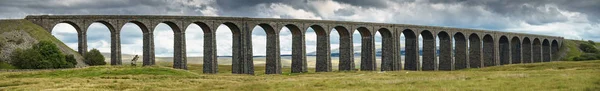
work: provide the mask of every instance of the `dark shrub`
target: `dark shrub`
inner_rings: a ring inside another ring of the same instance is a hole
[[[600,50],[598,50],[595,46],[595,44],[585,43],[581,43],[579,46],[579,47],[583,52],[588,53],[599,53],[600,51]]]
[[[65,57],[55,44],[49,41],[41,41],[37,44],[33,45],[33,48],[24,50],[20,49],[15,50],[11,56],[11,64],[16,67],[18,68],[25,69],[36,69],[57,68],[71,68],[75,66],[71,63],[67,62],[65,59]]]
[[[66,63],[67,62],[68,62],[74,65],[77,65],[77,62],[74,56],[75,55],[69,55],[65,56]]]
[[[100,50],[94,49],[91,50],[85,54],[85,63],[91,66],[98,65],[104,65],[107,63],[103,60],[105,60],[104,56],[98,51]]]

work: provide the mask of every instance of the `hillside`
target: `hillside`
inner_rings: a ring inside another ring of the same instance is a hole
[[[15,19],[13,20],[0,20],[0,61],[5,62],[9,60],[9,56],[11,55],[12,51],[19,48],[24,49],[30,48],[32,44],[36,44],[39,41],[46,40],[51,41],[56,44],[63,53],[75,55],[75,57],[78,63],[77,65],[78,67],[87,66],[83,62],[83,57],[75,51],[53,36],[41,27],[27,20],[21,19]]]
[[[4,72],[0,73],[0,78],[6,78],[0,81],[0,89],[5,90],[258,90],[262,91],[267,90],[280,90],[291,91],[298,90],[302,91],[313,90],[427,90],[499,90],[520,91],[524,90],[528,91],[567,90],[575,91],[586,90],[600,90],[600,60],[595,61],[562,61],[542,63],[520,64],[500,66],[477,69],[469,69],[454,71],[438,71],[434,72],[418,71],[369,72],[362,71],[352,72],[336,72],[314,73],[314,69],[309,69],[310,73],[294,74],[290,74],[290,68],[283,68],[284,75],[264,75],[264,66],[259,66],[255,67],[257,75],[253,76],[249,75],[238,75],[230,74],[230,66],[220,65],[218,74],[202,74],[202,65],[193,64],[189,65],[189,70],[179,70],[170,68],[171,63],[161,63],[157,66],[147,67],[115,66],[104,66],[48,71],[16,72]]]

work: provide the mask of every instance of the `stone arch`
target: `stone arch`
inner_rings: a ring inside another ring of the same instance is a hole
[[[108,22],[101,20],[97,21],[95,21],[91,23],[90,22],[87,26],[88,29],[85,30],[89,30],[90,26],[94,25],[94,23],[96,23],[106,27],[108,29],[109,35],[111,39],[111,49],[110,54],[111,52],[110,59],[111,60],[110,63],[112,65],[121,65],[122,63],[121,51],[120,42],[120,31],[115,30],[115,28]],[[86,44],[84,45],[87,45],[87,40],[86,40]],[[101,37],[105,37],[104,35]],[[88,38],[84,38],[86,39]],[[87,51],[87,48],[86,49]]]
[[[62,23],[67,24],[74,28],[77,33],[77,37],[78,45],[77,51],[79,54],[84,55],[87,51],[87,41],[85,31],[82,30],[80,26],[76,23],[72,21],[59,21],[61,22],[54,23],[51,28],[48,28],[49,33],[52,34],[53,31],[56,26]]]
[[[166,24],[171,30],[173,34],[173,40],[174,38],[173,45],[173,68],[180,69],[187,69],[187,57],[185,45],[185,32],[175,23],[171,21],[163,21],[160,23]],[[156,32],[156,30],[158,26],[154,25],[153,28],[154,26],[153,30],[150,31]],[[161,41],[157,41],[158,43],[163,42]],[[152,64],[155,64],[153,61]],[[155,35],[151,35],[149,36],[153,36]]]
[[[541,62],[549,62],[551,59],[551,50],[550,43],[548,39],[544,39],[542,43],[542,49],[543,61]]]
[[[394,47],[393,40],[394,42],[393,35],[389,29],[385,28],[381,28],[376,31],[377,32],[379,32],[382,38],[382,42],[381,53],[382,51],[381,58],[381,71],[390,71],[394,70],[395,65],[393,57],[393,51],[395,50],[391,49]]]
[[[147,25],[139,21],[129,21],[126,23],[131,23],[139,27],[140,28],[143,35],[143,56],[142,54],[143,60],[143,66],[145,66],[154,65],[155,61],[154,48],[154,42],[153,37],[154,37],[151,30],[149,30]],[[120,26],[125,26],[123,25],[122,25]]]
[[[541,46],[542,48],[541,41],[537,38],[535,38],[532,45],[533,45],[532,52],[533,62],[541,62],[542,60],[542,55],[541,50],[542,50]]]
[[[418,55],[419,49],[418,42],[418,38],[416,34],[413,30],[408,29],[404,29],[402,32],[402,33],[405,37],[405,57],[404,66],[404,70],[418,70],[419,67],[420,69],[419,57],[419,53]]]
[[[292,39],[292,68],[291,72],[293,73],[297,73],[308,72],[307,67],[306,53],[305,42],[305,35],[303,31],[297,26],[293,24],[285,24],[287,25],[283,25],[291,32],[293,38]]]
[[[73,27],[74,29],[75,27],[75,29],[78,34],[84,32],[78,24],[72,21],[59,21],[61,22],[57,22],[52,25],[53,27],[48,29],[49,33],[52,33],[54,27],[57,27],[55,26],[61,23],[64,23],[69,25]]]
[[[114,33],[115,32],[119,32],[115,30],[114,26],[111,26],[113,25],[109,23],[109,22],[101,20],[98,21],[94,21],[93,23],[97,23],[101,24],[105,26],[109,29],[109,32]],[[88,29],[89,27],[90,26],[93,24],[91,24],[89,25],[88,24]]]
[[[234,23],[230,22],[224,22],[222,24],[229,28],[232,34],[232,56],[232,73],[237,74],[241,74],[245,72],[245,69],[243,68],[245,63],[243,62],[242,57],[242,56],[246,54],[243,54],[239,51],[242,51],[242,42],[241,44],[242,39],[240,27]],[[214,66],[213,68],[215,72],[218,72],[218,66]],[[214,31],[216,33],[218,29],[216,27]],[[214,64],[217,64],[215,59],[214,63],[215,62]],[[217,54],[219,52],[215,50]],[[215,42],[217,42],[216,40]],[[218,61],[218,58],[217,59]]]
[[[370,30],[368,28],[364,27],[358,27],[356,30],[360,33],[361,37],[361,61],[360,70],[363,71],[372,71],[376,70],[375,53],[374,34],[371,34]]]
[[[426,71],[429,70],[437,70],[437,65],[435,60],[436,58],[436,46],[435,44],[436,42],[434,33],[431,32],[427,30],[423,30],[420,34],[421,35],[423,39],[422,40],[423,47],[422,52],[422,70]]]
[[[455,46],[454,51],[455,49],[454,60],[455,69],[464,69],[468,67],[468,61],[467,56],[468,58],[467,49],[467,43],[466,38],[464,34],[460,32],[456,32],[453,37],[455,41],[454,44]]]
[[[346,27],[342,26],[335,26],[334,28],[338,33],[340,37],[339,40],[340,44],[339,42],[339,70],[346,71],[354,70],[354,55],[352,39],[352,33],[349,31],[348,31]]]
[[[522,52],[520,51],[522,50],[521,47],[521,42],[519,38],[520,37],[516,37],[516,36],[512,38],[511,41],[511,52],[512,64],[515,64],[522,63],[521,56]]]
[[[559,49],[559,45],[557,40],[552,40],[551,46],[552,50],[551,49],[552,54],[550,55],[557,57],[559,56],[555,54],[557,54]],[[556,60],[558,58],[552,58],[552,60]]]
[[[499,42],[499,57],[500,65],[502,65],[511,64],[510,53],[511,49],[510,51],[510,46],[511,46],[509,41],[508,37],[507,37],[503,35],[503,36],[500,37]]]
[[[481,40],[477,34],[474,33],[469,36],[469,67],[472,68],[480,68],[484,66],[482,66],[481,55]]]
[[[316,62],[316,66],[315,71],[318,72],[330,72],[332,69],[331,58],[330,39],[329,35],[326,30],[322,26],[318,25],[311,25],[310,28],[313,29],[317,36],[317,44],[316,57],[317,55]]]
[[[187,26],[194,25],[196,25],[200,27],[202,29],[203,37],[203,44],[204,42],[203,51],[203,73],[208,74],[213,74],[217,73],[217,71],[216,67],[218,66],[217,61],[217,57],[216,32],[209,26],[210,25],[203,22],[198,21],[194,22],[193,22]],[[188,31],[187,29],[184,31]]]
[[[453,58],[452,55],[453,50],[452,45],[452,41],[451,37],[447,32],[443,31],[442,31],[437,34],[437,35],[439,39],[439,59],[439,70],[451,70],[455,69],[453,67],[454,65],[452,59]]]
[[[532,45],[531,40],[527,37],[525,37],[522,42],[522,44],[523,48],[522,46],[523,52],[522,50],[523,56],[523,63],[533,63],[532,54]]]
[[[494,47],[495,49],[494,43],[494,39],[490,34],[486,34],[483,38],[483,43],[482,47],[483,45],[482,51],[483,49],[483,57],[484,67],[494,66],[495,64],[495,52]]]
[[[282,73],[281,68],[280,50],[279,43],[279,35],[277,31],[270,25],[265,23],[259,23],[258,25],[253,28],[260,27],[265,31],[267,39],[266,40],[266,59],[265,70],[265,74],[280,74]],[[254,29],[249,29],[251,30],[250,33],[253,33]],[[249,63],[246,65],[254,65],[250,63]]]

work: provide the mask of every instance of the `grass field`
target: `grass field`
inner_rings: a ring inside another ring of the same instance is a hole
[[[413,71],[375,72],[356,71],[348,72],[337,72],[313,73],[314,69],[310,69],[310,73],[293,74],[289,73],[289,69],[284,69],[284,74],[280,75],[264,75],[264,67],[260,66],[255,67],[257,75],[245,75],[231,74],[230,66],[223,65],[219,66],[220,70],[218,74],[202,74],[202,65],[192,64],[189,65],[189,70],[183,70],[171,69],[168,63],[161,63],[157,66],[147,67],[115,66],[103,66],[51,71],[9,72],[4,72],[0,73],[0,90],[210,90],[301,90],[305,91],[308,90],[529,90],[538,90],[542,91],[551,90],[600,90],[600,60],[596,61],[581,61],[577,62],[567,61],[543,63],[524,64],[520,64],[500,66],[477,69],[469,69],[454,71],[421,72]]]

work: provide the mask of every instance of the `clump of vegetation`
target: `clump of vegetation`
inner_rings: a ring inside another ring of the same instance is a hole
[[[596,45],[594,41],[589,40],[586,42],[582,43],[579,45],[579,49],[583,51],[584,53],[585,51],[585,53],[577,57],[574,57],[573,60],[576,61],[593,60],[600,60],[600,50],[594,45]]]
[[[70,68],[74,67],[75,64],[66,61],[65,55],[61,52],[55,44],[50,41],[40,41],[40,42],[32,46],[34,47],[30,49],[18,49],[12,52],[11,59],[13,61],[9,62],[14,66],[21,69],[37,69],[58,68]]]
[[[66,61],[75,65],[77,64],[77,62],[74,56],[75,55],[68,55],[64,57],[66,58],[65,59]]]
[[[98,51],[100,50],[94,49],[91,50],[84,55],[85,59],[85,63],[91,66],[98,65],[106,65],[105,59],[103,55]]]

